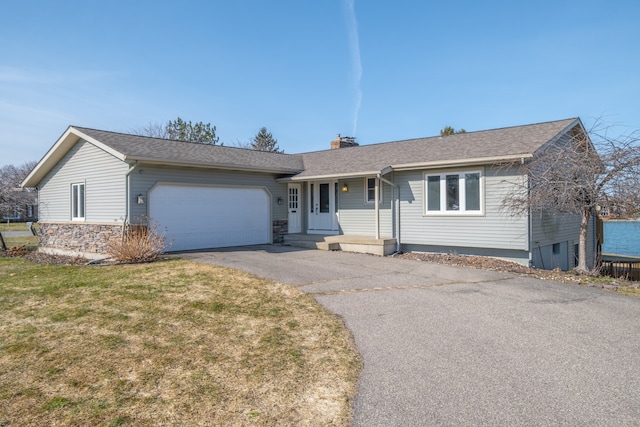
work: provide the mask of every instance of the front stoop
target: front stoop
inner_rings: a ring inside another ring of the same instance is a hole
[[[340,250],[339,244],[334,243],[330,244],[324,239],[329,236],[322,235],[306,234],[288,234],[284,236],[284,244],[296,247],[309,249],[332,250]]]
[[[284,236],[284,244],[292,246],[311,249],[328,250],[340,250],[348,252],[365,253],[383,256],[393,254],[396,250],[396,239],[392,238],[384,239],[377,239],[365,236],[329,235],[301,234],[289,234]]]

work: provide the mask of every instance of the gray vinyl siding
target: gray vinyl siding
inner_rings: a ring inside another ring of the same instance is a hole
[[[248,187],[262,187],[267,189],[271,196],[271,211],[272,219],[287,219],[288,215],[287,204],[287,183],[276,183],[273,174],[227,170],[162,167],[141,165],[135,169],[131,175],[131,221],[135,222],[139,218],[147,216],[148,194],[154,185],[161,183],[166,183],[192,185],[206,185]],[[140,193],[146,198],[145,204],[137,204],[136,199]],[[277,203],[279,197],[282,198],[282,205]],[[206,217],[206,212],[202,212],[203,217]],[[237,209],[243,209],[240,205]]]
[[[125,196],[126,192],[125,177],[128,170],[128,165],[110,154],[91,144],[80,140],[45,177],[39,184],[39,220],[49,222],[64,222],[71,221],[71,184],[85,182],[85,222],[98,223],[111,223],[124,221],[126,215]]]
[[[374,203],[366,203],[366,197],[365,178],[357,177],[359,178],[340,180],[339,185],[338,203],[339,205],[339,221],[341,234],[348,235],[354,235],[374,237],[376,233],[375,224],[375,207]],[[380,223],[380,234],[382,238],[389,238],[393,237],[393,213],[392,208],[393,188],[388,184],[381,182],[382,188],[382,200],[379,211]],[[342,192],[342,185],[347,184],[348,188],[348,192]]]
[[[548,269],[559,268],[565,270],[575,267],[575,260],[578,256],[574,248],[579,244],[580,224],[581,219],[579,215],[573,214],[543,212],[532,214],[532,251],[533,263],[535,267]],[[595,228],[595,220],[592,216],[589,223],[587,237],[587,267],[594,268],[597,246]],[[553,254],[553,244],[558,244],[560,248],[560,254]]]
[[[574,249],[574,245],[579,243],[579,234],[580,220],[579,216],[555,212],[544,211],[544,212],[532,212],[532,266],[544,269],[556,269],[567,270],[573,268],[575,264],[574,260],[577,254]],[[558,253],[554,253],[554,244],[558,249]]]
[[[506,194],[523,188],[515,183],[524,179],[507,168],[473,167],[466,169],[452,169],[451,172],[482,170],[484,202],[484,211],[482,215],[426,215],[424,203],[424,172],[440,174],[441,170],[396,172],[395,180],[400,186],[400,213],[401,221],[400,240],[403,245],[420,245],[450,248],[479,248],[515,251],[528,251],[528,219],[526,215],[512,215],[501,206]]]
[[[534,246],[545,246],[555,243],[574,240],[577,242],[579,238],[580,220],[580,216],[576,215],[544,211],[546,212],[536,212],[532,213],[532,239]]]

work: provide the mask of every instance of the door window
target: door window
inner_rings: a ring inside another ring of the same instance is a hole
[[[320,203],[319,209],[321,213],[330,213],[330,187],[328,183],[319,184],[319,205]]]
[[[290,187],[289,190],[289,209],[297,210],[298,208],[298,188],[294,187]]]

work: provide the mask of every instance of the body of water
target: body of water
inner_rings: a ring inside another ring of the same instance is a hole
[[[636,256],[640,256],[640,221],[604,221],[604,242],[602,250],[603,253],[625,255]]]

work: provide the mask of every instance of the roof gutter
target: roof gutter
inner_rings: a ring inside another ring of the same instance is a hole
[[[533,153],[521,153],[523,154],[518,154],[503,156],[499,156],[483,157],[467,159],[460,159],[441,161],[415,163],[395,165],[391,165],[391,169],[397,171],[430,168],[428,169],[447,167],[472,166],[486,164],[511,162],[533,157]]]
[[[382,172],[378,170],[373,170],[375,171],[357,172],[334,174],[319,175],[307,176],[301,176],[285,177],[276,179],[277,182],[307,181],[315,180],[328,179],[350,178],[354,177],[371,176],[376,176]]]
[[[137,157],[125,157],[125,160],[134,161],[138,162],[138,163],[176,166],[183,167],[194,167],[212,169],[237,170],[270,173],[287,173],[294,174],[302,171],[299,169],[273,169],[257,167],[249,167],[245,165],[221,164],[213,164],[205,162],[190,162],[168,161],[160,159]]]
[[[397,171],[421,169],[429,169],[451,167],[473,166],[486,164],[499,163],[505,163],[517,161],[534,157],[532,153],[523,153],[511,155],[483,157],[467,159],[460,159],[440,161],[402,164],[388,166],[380,170],[362,171],[358,172],[340,173],[318,175],[285,177],[276,179],[277,182],[285,182],[306,181],[326,179],[334,179],[358,177],[371,176],[378,176],[385,175],[393,171]]]

